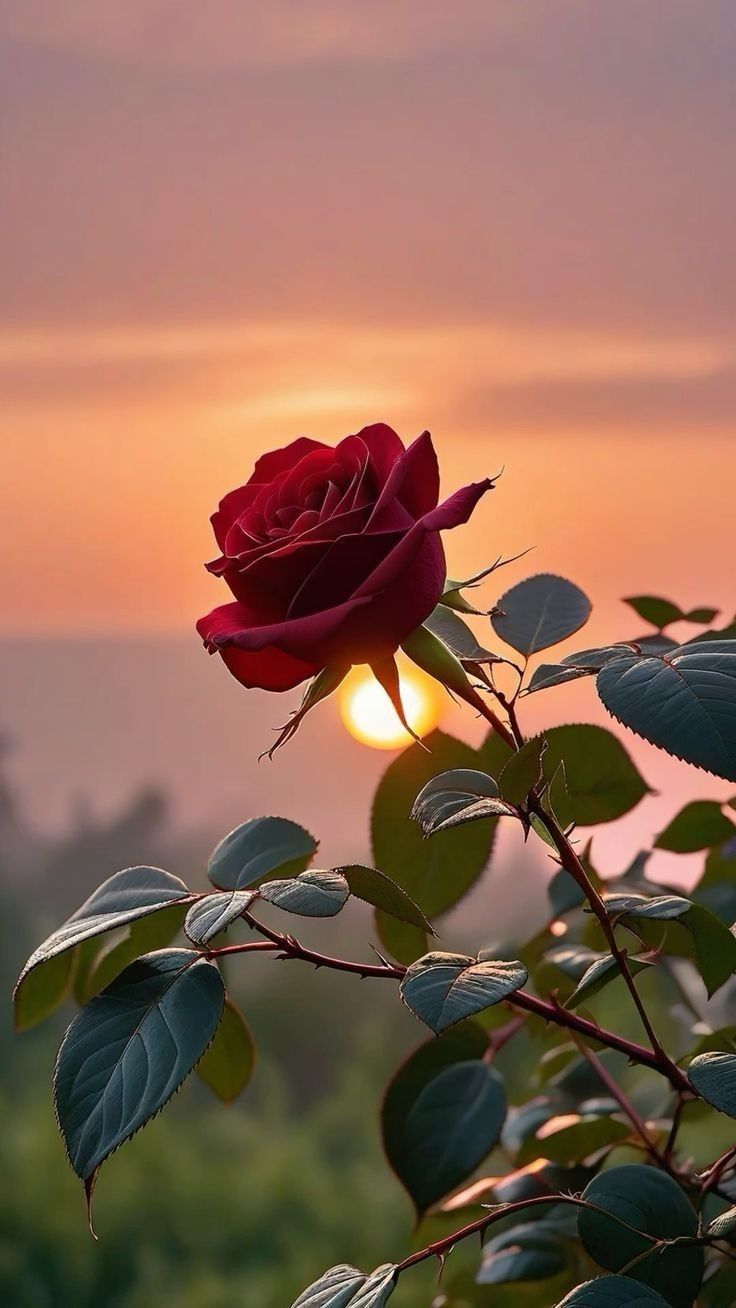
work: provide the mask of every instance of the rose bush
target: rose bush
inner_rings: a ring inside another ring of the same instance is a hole
[[[407,450],[392,428],[377,423],[343,439],[335,448],[305,437],[259,458],[249,482],[225,496],[211,520],[221,555],[206,567],[225,579],[236,599],[201,618],[196,626],[210,652],[218,652],[235,678],[245,686],[285,692],[323,670],[384,659],[432,612],[442,593],[447,571],[439,533],[466,522],[483,494],[493,485],[490,479],[467,485],[439,504],[439,471],[430,433],[424,432]]]

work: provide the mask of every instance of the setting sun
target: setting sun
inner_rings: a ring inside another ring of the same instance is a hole
[[[363,743],[379,749],[400,749],[411,743],[411,738],[402,725],[386,693],[366,666],[354,669],[342,684],[338,697],[342,720],[350,734]],[[412,666],[403,666],[400,670],[401,693],[407,719],[419,736],[424,736],[436,726],[440,717],[441,701],[434,682]]]

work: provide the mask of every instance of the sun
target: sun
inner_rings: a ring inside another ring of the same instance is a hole
[[[402,725],[386,693],[367,667],[355,667],[342,684],[338,693],[338,701],[342,720],[348,731],[360,742],[379,749],[401,749],[411,743],[412,738]],[[418,735],[424,736],[436,726],[440,718],[441,704],[437,688],[430,678],[411,665],[400,666],[400,679],[401,693],[407,719]]]

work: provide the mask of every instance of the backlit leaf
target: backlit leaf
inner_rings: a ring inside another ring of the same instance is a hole
[[[690,932],[698,967],[710,996],[731,977],[736,969],[736,936],[705,906],[672,894],[653,897],[630,895],[604,895],[604,903],[609,914],[638,920],[679,921]]]
[[[736,836],[736,827],[723,812],[720,804],[714,801],[701,800],[689,803],[680,811],[657,837],[653,847],[679,853],[689,853],[716,846]]]
[[[477,770],[460,769],[436,775],[425,785],[417,796],[411,814],[412,818],[419,823],[425,835],[429,836],[477,820],[502,816],[519,816],[516,809],[498,796],[498,786],[492,777]]]
[[[563,763],[565,784],[557,789],[554,799],[555,814],[564,827],[573,822],[585,826],[611,821],[630,811],[650,790],[625,749],[616,736],[604,728],[590,724],[572,724],[545,730],[547,746],[543,760],[545,776],[550,783]]]
[[[227,997],[223,1008],[221,1020],[214,1037],[196,1067],[196,1073],[222,1102],[229,1104],[243,1091],[251,1079],[255,1058],[255,1049],[252,1034],[244,1017],[232,999]]]
[[[71,1166],[90,1189],[99,1166],[112,1152],[150,1119],[170,1098],[207,1048],[219,1024],[224,1000],[223,980],[217,967],[194,952],[171,949],[140,958],[79,1013],[69,1027],[59,1049],[54,1078],[54,1101]]]
[[[185,933],[194,944],[204,946],[211,942],[217,934],[225,930],[250,906],[256,896],[256,892],[251,890],[215,893],[201,897],[192,905],[187,914],[184,925]]]
[[[432,932],[431,925],[419,907],[403,889],[384,873],[374,868],[360,865],[350,865],[336,869],[346,880],[352,895],[368,903],[401,922],[413,925],[422,931]]]
[[[708,1052],[694,1058],[687,1068],[687,1075],[698,1092],[707,1102],[724,1114],[736,1118],[736,1053]]]
[[[627,604],[645,621],[661,630],[672,623],[681,620],[684,616],[680,607],[667,599],[651,596],[635,596],[626,598],[623,602]]]
[[[619,721],[647,740],[674,755],[707,771],[732,781],[736,780],[736,641],[714,641],[680,646],[666,655],[626,656],[608,663],[597,676],[598,693],[607,710]]]
[[[415,1015],[437,1033],[474,1014],[500,1001],[525,984],[528,975],[527,970],[519,961],[487,960],[479,961],[464,955],[444,953],[437,951],[426,955],[411,965],[401,981],[400,990],[403,1000]]]
[[[256,885],[265,878],[278,873],[283,877],[297,874],[308,866],[317,849],[317,842],[307,831],[296,823],[280,817],[260,817],[249,820],[231,832],[217,845],[210,858],[207,873],[214,885],[223,890],[239,890]]]
[[[330,917],[339,913],[347,901],[350,892],[346,878],[336,870],[328,871],[304,871],[296,878],[272,880],[262,885],[259,890],[259,898],[287,912],[312,917]]]
[[[491,621],[496,634],[514,649],[527,656],[561,642],[583,626],[591,612],[590,602],[582,590],[564,578],[550,574],[539,574],[523,581],[505,592],[498,602],[499,612],[494,612]]]
[[[504,766],[500,775],[498,787],[504,799],[515,805],[521,804],[538,784],[542,775],[542,757],[547,747],[545,737],[537,736],[526,743]]]

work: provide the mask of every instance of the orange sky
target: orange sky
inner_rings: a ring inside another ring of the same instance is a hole
[[[562,571],[584,585],[597,605],[591,639],[632,635],[618,596],[642,590],[671,594],[678,602],[734,606],[731,546],[736,396],[733,59],[736,13],[731,1],[549,5],[542,0],[376,0],[372,3],[212,0],[207,6],[146,0],[101,6],[93,0],[6,0],[0,11],[5,285],[0,323],[0,380],[4,393],[0,625],[9,634],[184,630],[226,594],[200,565],[212,552],[207,519],[220,494],[246,477],[257,452],[306,432],[330,440],[380,418],[409,438],[428,426],[436,436],[446,488],[506,467],[499,489],[447,544],[455,574],[533,544],[538,550],[508,580],[538,568]]]

